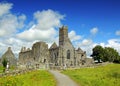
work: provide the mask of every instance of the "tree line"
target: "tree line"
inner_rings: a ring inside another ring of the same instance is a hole
[[[102,46],[98,45],[96,46],[91,50],[93,51],[92,55],[91,55],[93,59],[98,61],[99,64],[101,61],[105,62],[109,61],[108,62],[120,63],[120,56],[118,52],[116,52],[118,51],[113,48],[109,47],[107,47],[103,48]]]

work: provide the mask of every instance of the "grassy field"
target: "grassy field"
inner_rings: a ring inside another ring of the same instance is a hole
[[[54,78],[48,71],[44,70],[38,70],[36,71],[28,72],[28,73],[20,75],[14,76],[9,76],[0,78],[0,86],[56,86],[56,82]]]
[[[120,86],[120,64],[110,64],[108,65],[95,68],[84,68],[73,70],[67,70],[63,71],[63,73],[69,76],[81,86]]]

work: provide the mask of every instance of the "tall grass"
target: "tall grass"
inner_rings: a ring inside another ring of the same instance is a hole
[[[41,70],[37,71],[39,70],[35,71],[29,72],[28,73],[20,75],[14,76],[9,76],[0,78],[0,86],[56,86],[56,82],[53,76],[47,71],[43,70]]]
[[[67,70],[63,71],[63,73],[69,76],[74,80],[81,86],[120,86],[120,64],[110,64],[106,66],[103,66],[95,68],[85,68],[73,70]]]

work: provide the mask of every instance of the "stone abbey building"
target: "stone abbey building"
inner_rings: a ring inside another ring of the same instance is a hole
[[[32,49],[27,49],[24,47],[23,46],[19,54],[19,64],[24,65],[29,65],[34,66],[36,65],[37,67],[50,66],[59,66],[63,67],[61,66],[72,67],[70,66],[74,67],[82,65],[84,65],[86,57],[86,52],[82,50],[79,48],[76,50],[72,44],[68,36],[68,27],[66,26],[61,26],[63,27],[59,28],[59,44],[58,46],[55,42],[50,46],[52,47],[48,48],[48,44],[47,44],[44,42],[35,42],[37,43],[33,44]]]

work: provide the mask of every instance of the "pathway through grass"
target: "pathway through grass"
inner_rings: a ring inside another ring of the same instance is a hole
[[[76,83],[67,76],[61,73],[60,72],[60,71],[55,70],[51,70],[49,71],[53,74],[57,81],[57,86],[78,86]]]

